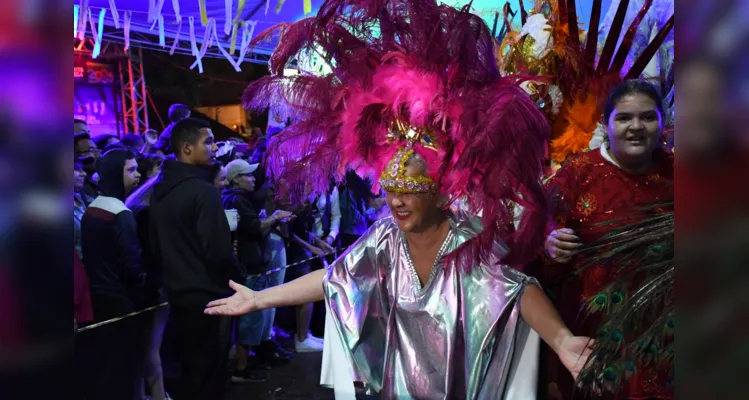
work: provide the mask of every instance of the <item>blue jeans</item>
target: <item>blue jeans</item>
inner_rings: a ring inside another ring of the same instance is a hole
[[[238,323],[238,327],[237,342],[244,345],[252,346],[259,345],[262,340],[271,340],[271,329],[273,326],[275,315],[275,309],[267,309],[246,314],[240,317]],[[285,246],[282,238],[274,233],[268,235],[268,242],[271,253],[271,260],[268,266],[269,270],[282,267],[286,265],[286,257]],[[285,276],[285,269],[278,272],[258,277],[249,277],[244,285],[255,291],[259,291],[282,284]]]
[[[285,267],[287,263],[285,243],[282,237],[274,233],[270,233],[267,238],[268,240],[268,246],[271,252],[270,269]],[[272,308],[267,310],[266,323],[263,333],[262,340],[271,340],[271,329],[274,324],[276,309]],[[268,287],[272,287],[280,285],[284,283],[286,273],[285,269],[268,276]]]

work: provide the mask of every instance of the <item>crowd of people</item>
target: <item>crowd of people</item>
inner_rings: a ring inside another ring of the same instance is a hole
[[[229,382],[260,382],[300,352],[323,352],[321,380],[339,400],[371,395],[389,398],[569,399],[583,397],[673,399],[673,137],[663,135],[673,104],[663,100],[667,85],[655,86],[634,68],[620,76],[622,48],[611,67],[589,65],[596,50],[592,39],[582,49],[567,14],[554,7],[533,13],[554,23],[554,48],[575,49],[556,64],[564,73],[529,83],[508,75],[535,63],[508,56],[500,73],[493,34],[478,15],[431,1],[355,2],[339,7],[329,0],[316,17],[288,26],[272,58],[271,75],[250,83],[243,96],[244,107],[254,112],[282,106],[290,122],[283,130],[251,145],[233,139],[217,143],[207,122],[191,117],[188,106],[173,105],[165,131],[123,136],[92,135],[84,121],[75,121],[75,196],[76,326],[93,326],[76,337],[83,398],[166,398],[160,349],[171,346],[181,372],[171,394],[178,399],[221,399]],[[282,70],[304,48],[319,48],[334,69],[329,76],[286,77]],[[275,312],[283,306],[294,311],[293,348],[280,346]],[[312,335],[314,303],[325,301],[324,335]],[[253,40],[269,40],[275,32],[271,28]],[[376,39],[369,33],[372,26],[386,27]],[[612,58],[613,47],[606,44],[601,59]],[[605,41],[615,45],[619,30]],[[153,307],[134,317],[121,317]]]
[[[165,392],[160,351],[166,324],[173,324],[173,347],[181,372],[175,398],[209,399],[224,391],[228,382],[258,382],[268,379],[269,368],[288,364],[296,352],[314,352],[323,350],[323,340],[311,334],[312,301],[302,302],[289,291],[277,305],[295,306],[294,352],[277,344],[276,336],[286,334],[274,325],[275,308],[246,303],[237,317],[204,315],[205,305],[233,294],[226,282],[239,282],[257,294],[320,269],[324,260],[332,262],[337,254],[357,241],[382,214],[386,200],[372,191],[372,184],[349,170],[344,186],[332,184],[324,196],[310,196],[293,205],[287,193],[271,181],[262,165],[263,153],[232,140],[217,144],[207,122],[177,113],[186,106],[175,105],[170,116],[173,122],[159,135],[148,132],[137,140],[104,136],[93,139],[84,122],[75,121],[74,255],[76,271],[75,322],[78,328],[165,303],[169,305],[81,333],[76,338],[82,398],[171,398]],[[605,264],[586,269],[574,282],[562,279],[582,262],[575,251],[615,228],[601,223],[613,220],[627,221],[646,218],[647,212],[633,205],[672,200],[673,161],[668,151],[660,146],[662,101],[654,87],[638,80],[621,84],[611,95],[604,114],[610,132],[601,148],[571,157],[546,183],[547,194],[552,200],[552,219],[547,226],[546,258],[528,269],[548,287],[563,318],[577,334],[596,336],[596,320],[577,323],[581,300],[595,295],[616,277]],[[540,386],[550,396],[570,396],[574,381],[554,354],[541,367],[546,384]],[[637,372],[631,392],[665,396],[669,376]],[[388,207],[397,211],[406,205],[400,197],[388,197]]]
[[[173,395],[178,398],[208,399],[223,391],[227,382],[259,382],[268,379],[269,368],[288,364],[296,352],[322,352],[322,339],[310,333],[313,303],[295,306],[294,348],[292,352],[277,344],[276,335],[290,335],[274,324],[275,308],[247,314],[236,319],[205,316],[202,311],[208,302],[230,294],[229,279],[261,291],[322,267],[322,260],[332,261],[336,253],[354,242],[368,227],[384,204],[379,196],[371,192],[371,184],[352,173],[346,185],[333,186],[325,196],[309,197],[296,205],[281,197],[261,166],[265,144],[251,148],[235,139],[217,144],[207,122],[190,117],[189,108],[178,104],[170,108],[170,125],[160,134],[150,130],[141,136],[92,135],[84,121],[74,120],[75,165],[74,224],[76,278],[75,319],[77,329],[151,307],[156,309],[81,333],[75,339],[82,398],[163,399],[170,397],[165,391],[160,350],[167,323],[174,334],[168,337],[181,373]],[[231,352],[234,356],[233,366],[228,366]],[[287,272],[286,264],[295,264]]]

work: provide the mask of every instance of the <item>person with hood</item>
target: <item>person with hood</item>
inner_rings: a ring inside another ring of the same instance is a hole
[[[226,167],[226,177],[229,186],[223,191],[223,204],[225,209],[236,209],[239,216],[238,228],[235,234],[239,260],[251,276],[246,280],[245,284],[258,290],[262,290],[268,287],[269,279],[264,273],[268,270],[271,255],[267,243],[267,235],[283,221],[292,217],[290,212],[276,209],[271,216],[261,221],[253,204],[255,193],[255,178],[253,174],[258,169],[258,164],[249,164],[246,160],[238,159],[230,162]],[[269,337],[272,324],[270,309],[240,316],[238,323],[236,365],[232,377],[232,382],[255,382],[267,379],[267,372],[256,364],[251,366],[250,347],[254,347],[254,352],[260,360],[273,366],[287,364],[291,359],[290,355],[270,340],[262,340]]]
[[[89,279],[95,321],[99,322],[122,316],[136,310],[135,300],[143,286],[145,279],[141,261],[141,246],[137,234],[135,218],[124,202],[127,195],[136,188],[140,178],[134,153],[123,149],[114,149],[101,156],[95,164],[103,194],[97,197],[84,212],[81,223],[81,232],[83,263]],[[139,380],[138,328],[136,319],[129,318],[96,329],[87,334],[95,336],[91,339],[96,349],[92,369],[96,376],[91,379],[89,398],[104,399],[133,399],[138,378]]]
[[[206,316],[201,312],[207,303],[232,293],[226,286],[228,279],[238,279],[244,283],[246,273],[234,256],[230,228],[224,212],[219,191],[212,183],[212,167],[217,149],[209,124],[202,120],[187,118],[175,123],[171,131],[170,143],[175,157],[164,161],[161,174],[155,184],[150,202],[150,243],[158,264],[163,266],[163,279],[175,327],[178,358],[182,367],[182,374],[174,395],[176,399],[219,399],[223,397],[227,380],[231,327],[231,318]]]

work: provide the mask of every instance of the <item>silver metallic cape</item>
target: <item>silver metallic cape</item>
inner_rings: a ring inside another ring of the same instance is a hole
[[[374,224],[367,233],[330,267],[323,284],[329,313],[347,356],[333,361],[324,361],[323,384],[330,364],[347,364],[353,380],[363,382],[369,394],[377,394],[386,399],[478,399],[535,398],[537,336],[521,319],[518,300],[526,284],[537,282],[518,271],[498,264],[474,266],[469,272],[458,266],[437,264],[426,284],[422,287],[409,259],[410,255],[396,223],[389,217]],[[481,231],[480,223],[461,213],[451,216],[452,230],[445,242],[445,255]],[[508,250],[497,244],[495,253],[497,262]],[[326,352],[330,338],[326,337]],[[513,389],[511,382],[519,382]]]

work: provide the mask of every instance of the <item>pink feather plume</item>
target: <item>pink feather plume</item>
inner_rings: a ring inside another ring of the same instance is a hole
[[[541,251],[548,206],[541,184],[545,142],[550,132],[546,119],[532,100],[518,85],[519,77],[500,77],[494,58],[494,39],[484,21],[464,8],[460,10],[428,0],[326,0],[317,15],[290,25],[280,25],[261,34],[256,40],[265,40],[280,31],[280,42],[271,59],[272,75],[251,83],[243,95],[243,103],[247,108],[258,110],[272,106],[283,106],[291,112],[293,124],[271,140],[267,162],[269,173],[275,179],[282,179],[291,191],[325,193],[332,179],[341,182],[348,168],[377,180],[399,147],[387,142],[388,123],[400,118],[415,127],[431,127],[441,148],[439,153],[416,144],[415,151],[427,161],[429,175],[439,183],[442,193],[454,199],[466,199],[468,208],[474,212],[482,211],[484,231],[447,256],[467,265],[490,261],[494,242],[502,240],[509,245],[510,253],[503,262],[518,265],[529,261]],[[301,76],[282,77],[283,69],[299,51],[314,46],[321,49],[334,72],[326,77]],[[509,207],[514,202],[526,208],[519,230],[507,229],[512,223]],[[380,34],[376,38],[373,33],[375,26]]]

